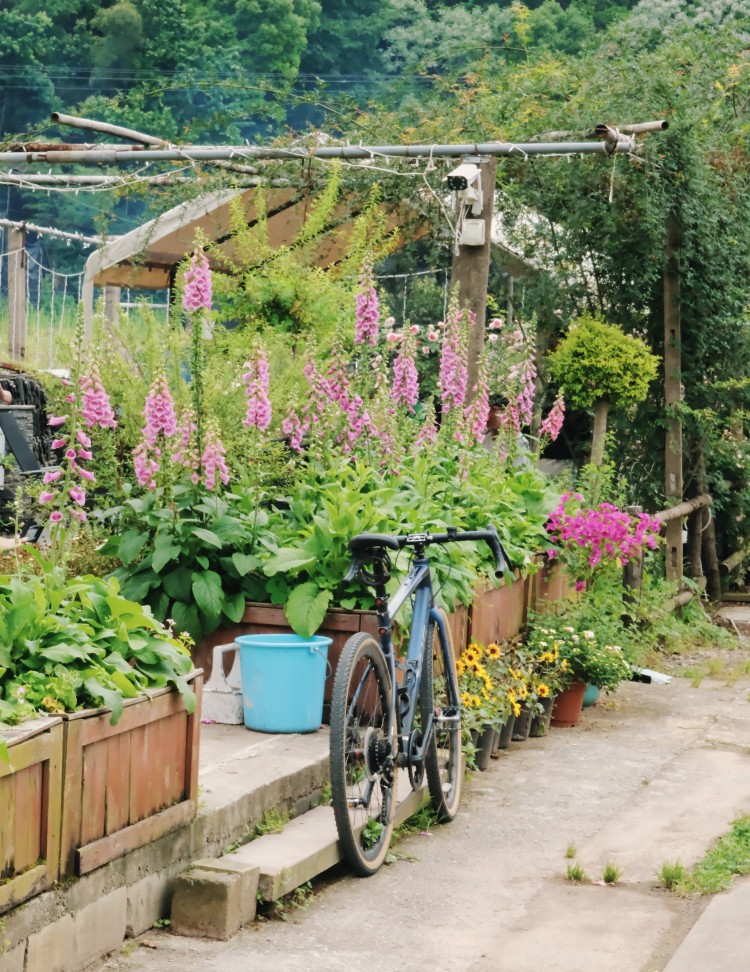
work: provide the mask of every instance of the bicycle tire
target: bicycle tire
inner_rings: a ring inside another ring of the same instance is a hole
[[[390,843],[396,805],[397,777],[395,762],[397,740],[390,678],[380,645],[371,635],[360,633],[348,638],[339,661],[334,682],[331,705],[330,750],[330,774],[333,808],[341,849],[352,868],[360,876],[370,876],[377,871],[385,859]]]
[[[425,769],[432,808],[441,822],[449,822],[456,817],[460,800],[463,771],[460,718],[460,698],[450,699],[450,686],[444,660],[446,654],[453,673],[453,684],[458,685],[451,637],[445,612],[441,612],[445,625],[447,644],[444,654],[439,628],[435,622],[430,623],[427,628],[420,688],[420,705],[423,726],[429,713],[434,713],[433,727],[425,753]],[[458,721],[447,724],[439,723],[438,718],[446,715],[454,718],[458,715]]]

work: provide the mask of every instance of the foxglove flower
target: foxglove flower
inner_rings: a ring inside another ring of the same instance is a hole
[[[379,321],[379,301],[372,274],[372,268],[366,265],[363,269],[360,278],[360,290],[356,298],[355,336],[354,343],[359,344],[368,343],[372,346],[376,345],[378,337]]]
[[[541,424],[540,431],[543,436],[549,436],[550,441],[555,441],[558,437],[562,428],[565,412],[565,405],[563,395],[559,394],[555,401],[552,408]]]
[[[204,450],[200,460],[203,471],[203,483],[209,491],[215,491],[217,487],[217,476],[224,485],[228,484],[230,477],[226,462],[226,454],[215,423],[211,422],[207,425]]]
[[[212,280],[207,257],[201,248],[196,247],[191,257],[190,265],[184,274],[183,309],[188,312],[204,309],[210,310],[212,301]]]
[[[463,322],[463,312],[454,308],[449,315],[446,324],[442,345],[440,367],[440,388],[444,414],[450,412],[452,408],[462,408],[466,399],[468,378],[467,365],[467,353],[465,333]]]
[[[83,376],[80,380],[80,384],[82,392],[81,413],[84,420],[89,428],[97,426],[103,429],[116,427],[117,423],[109,398],[102,383],[97,367],[93,365],[88,375]]]
[[[258,352],[255,360],[248,361],[246,365],[247,370],[243,375],[243,381],[245,385],[247,406],[246,413],[243,423],[246,427],[256,427],[260,431],[265,431],[270,427],[272,416],[272,409],[269,394],[269,366],[265,351],[261,348]]]
[[[395,404],[404,403],[412,413],[419,397],[419,387],[417,367],[415,361],[415,354],[416,348],[413,334],[409,332],[405,336],[399,347],[399,351],[395,359],[393,368],[394,374],[392,388],[392,397]]]

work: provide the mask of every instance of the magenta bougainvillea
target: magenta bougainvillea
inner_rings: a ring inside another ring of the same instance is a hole
[[[593,568],[608,562],[618,562],[620,565],[639,555],[647,548],[652,550],[656,548],[661,524],[659,520],[645,513],[633,517],[609,502],[604,502],[592,508],[582,505],[583,499],[580,493],[565,493],[550,516],[546,528],[553,542],[563,548],[577,549],[586,556],[588,567]],[[550,553],[553,557],[557,551],[551,549]]]

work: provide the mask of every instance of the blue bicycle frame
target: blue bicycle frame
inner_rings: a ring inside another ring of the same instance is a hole
[[[451,699],[458,703],[458,687],[455,679],[454,668],[448,655],[450,645],[443,615],[435,608],[429,565],[427,557],[420,557],[413,562],[407,575],[391,598],[379,596],[376,601],[379,624],[380,643],[386,659],[394,691],[399,745],[396,765],[406,765],[408,761],[417,762],[422,760],[431,734],[433,714],[429,713],[427,725],[421,727],[422,743],[416,752],[409,753],[409,740],[413,727],[418,702],[426,636],[433,622],[438,626],[445,671],[449,675]],[[414,594],[413,614],[407,652],[404,661],[397,663],[392,638],[392,622],[408,598]],[[397,669],[403,672],[403,684],[397,685]]]

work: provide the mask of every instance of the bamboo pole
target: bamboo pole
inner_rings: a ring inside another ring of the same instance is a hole
[[[107,149],[85,149],[80,151],[0,152],[0,163],[7,164],[42,163],[47,164],[63,164],[142,163],[148,161],[225,161],[260,160],[338,159],[371,160],[381,157],[412,159],[433,157],[456,158],[464,155],[513,156],[523,158],[534,155],[587,154],[609,155],[622,151],[632,154],[636,147],[634,136],[625,136],[615,142],[506,143],[500,142],[479,143],[352,146],[323,146],[283,148],[247,145],[215,147],[211,146],[186,146],[181,148]]]
[[[655,514],[655,518],[664,523],[667,523],[687,515],[702,507],[706,507],[710,505],[712,501],[710,494],[704,493],[690,500],[685,501],[668,509]]]

